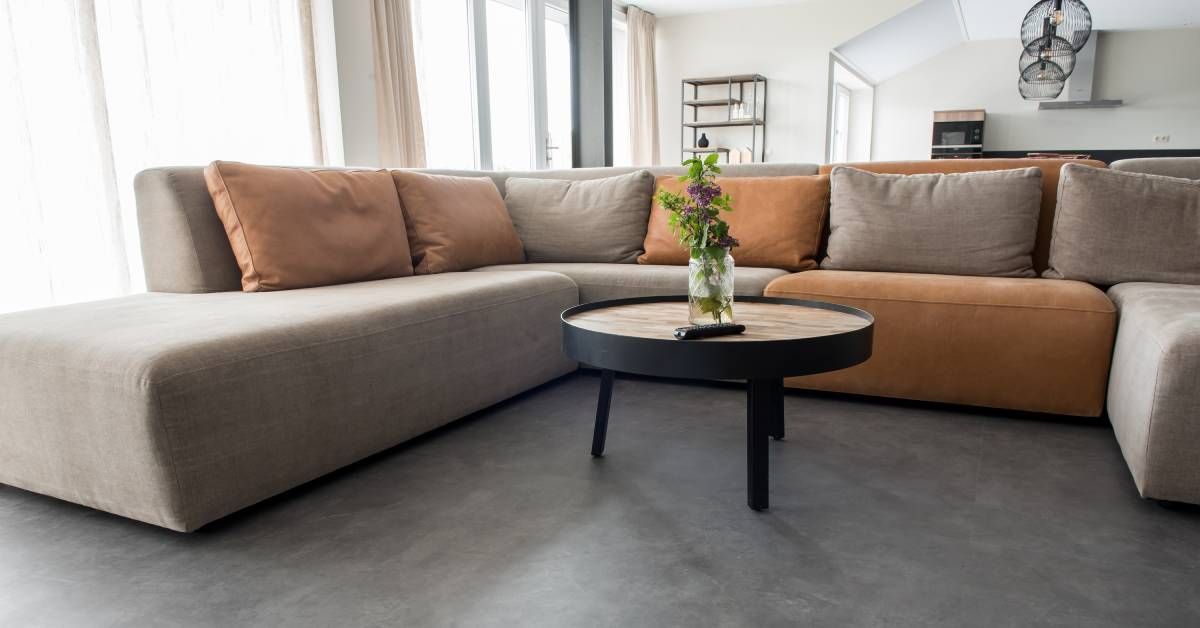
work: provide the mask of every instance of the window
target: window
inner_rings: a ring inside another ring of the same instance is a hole
[[[842,163],[848,160],[849,137],[850,91],[844,86],[836,83],[834,99],[830,163]]]
[[[613,162],[614,166],[627,166],[632,164],[632,158],[630,144],[629,113],[627,28],[624,13],[614,10],[611,44],[612,64],[612,106]]]
[[[413,5],[415,47],[422,115],[426,145],[426,162],[435,167],[470,169],[478,166],[477,156],[471,31],[463,27],[469,23],[468,2],[441,0],[420,0]]]
[[[556,167],[569,167],[571,150],[571,114],[569,21],[566,0],[417,0],[414,5],[418,70],[425,130],[427,163],[430,167],[451,168],[475,167],[502,170]]]
[[[862,161],[870,161],[871,155],[874,87],[844,65],[836,58],[831,57],[828,141],[826,158],[831,163]]]
[[[547,2],[545,17],[545,38],[547,117],[546,168],[570,168],[572,164],[572,141],[571,80],[569,14],[564,3]]]
[[[527,19],[524,0],[486,0],[487,61],[490,104],[492,167],[498,170],[528,169],[533,165],[534,155],[532,118],[534,114],[530,78],[531,71],[529,35],[526,29]]]
[[[312,164],[321,159],[306,82],[308,64],[298,3],[288,0],[224,3],[165,0],[139,3],[115,0],[0,2],[0,168],[11,175],[0,189],[0,208],[6,225],[0,235],[0,312],[116,296],[143,289],[143,278],[133,190],[134,174],[151,166],[203,164],[218,158],[263,163]]]

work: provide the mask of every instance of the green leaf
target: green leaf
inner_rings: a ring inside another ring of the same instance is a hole
[[[714,152],[707,156],[704,161],[705,165],[709,166],[713,166],[717,161],[719,157],[719,154]]]

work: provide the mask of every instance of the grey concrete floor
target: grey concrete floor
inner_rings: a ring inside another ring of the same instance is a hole
[[[0,485],[0,626],[204,625],[727,626],[807,625],[1034,626],[1200,626],[1200,516],[1195,509],[1169,510],[1138,498],[1109,429],[1101,424],[1064,423],[930,406],[793,394],[786,399],[788,440],[772,444],[772,509],[758,514],[745,508],[744,395],[737,387],[622,379],[617,382],[606,458],[593,461],[588,452],[598,377],[581,372],[185,536]]]

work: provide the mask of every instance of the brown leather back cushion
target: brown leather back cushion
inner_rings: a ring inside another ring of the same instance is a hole
[[[204,177],[218,214],[224,226],[241,272],[244,292],[290,289],[411,275],[413,270],[400,201],[387,171],[351,171],[269,167],[230,162],[215,161],[205,168]]]
[[[943,159],[939,160],[867,162],[821,165],[819,172],[827,175],[835,165],[844,165],[879,174],[909,174],[954,173],[1036,167],[1042,169],[1043,183],[1041,209],[1033,256],[1034,269],[1040,273],[1047,268],[1060,170],[1065,163],[1077,163],[1106,169],[1104,162],[1092,160],[1038,159]]]
[[[482,266],[524,262],[524,248],[495,183],[488,176],[470,177],[435,175],[393,169],[392,176],[404,208],[404,215],[416,275],[470,270]]]
[[[828,175],[805,176],[743,177],[719,177],[717,181],[723,192],[731,195],[733,211],[721,215],[730,224],[730,233],[741,242],[732,254],[739,266],[779,268],[794,271],[810,270],[817,267],[816,255],[821,239],[829,202],[830,185]],[[643,254],[637,259],[640,264],[688,264],[689,253],[679,243],[667,222],[668,212],[655,201],[651,210]],[[657,188],[681,193],[685,186],[676,176],[660,176],[657,180]]]

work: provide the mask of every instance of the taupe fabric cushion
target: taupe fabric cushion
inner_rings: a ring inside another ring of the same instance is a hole
[[[1108,413],[1123,454],[1143,497],[1200,504],[1200,379],[1200,287],[1149,283],[1127,283],[1112,287],[1107,293],[1119,309],[1119,325],[1108,390]]]
[[[1196,180],[1200,180],[1200,157],[1168,157],[1166,158],[1140,158],[1121,160],[1112,163],[1110,167],[1114,170],[1128,172],[1151,174]]]
[[[1184,179],[1100,169],[1068,164],[1062,170],[1057,211],[1046,277],[1076,279],[1102,285],[1139,281],[1200,284],[1200,183]]]
[[[871,173],[847,167],[834,167],[831,173],[830,235],[822,269],[903,272],[1006,277],[1036,277],[1031,263],[1041,202],[1041,172],[1038,168],[946,174],[893,175]]]
[[[586,303],[602,300],[643,296],[672,295],[687,294],[688,270],[687,266],[663,265],[639,265],[584,263],[539,263],[533,264],[489,266],[475,270],[482,271],[538,270],[560,273],[572,279],[578,287],[580,303]],[[735,294],[745,296],[760,296],[771,281],[789,273],[779,269],[735,266]]]
[[[573,370],[575,366],[561,354],[560,311],[577,303],[577,287],[560,274],[527,271],[516,273],[454,273],[263,293],[226,292],[190,295],[156,293],[0,316],[0,482],[178,530],[189,530]]]
[[[632,263],[642,253],[655,178],[646,169],[627,174],[599,179],[573,181],[557,179],[507,178],[505,202],[517,233],[525,248],[526,260],[530,262],[591,262]]]

